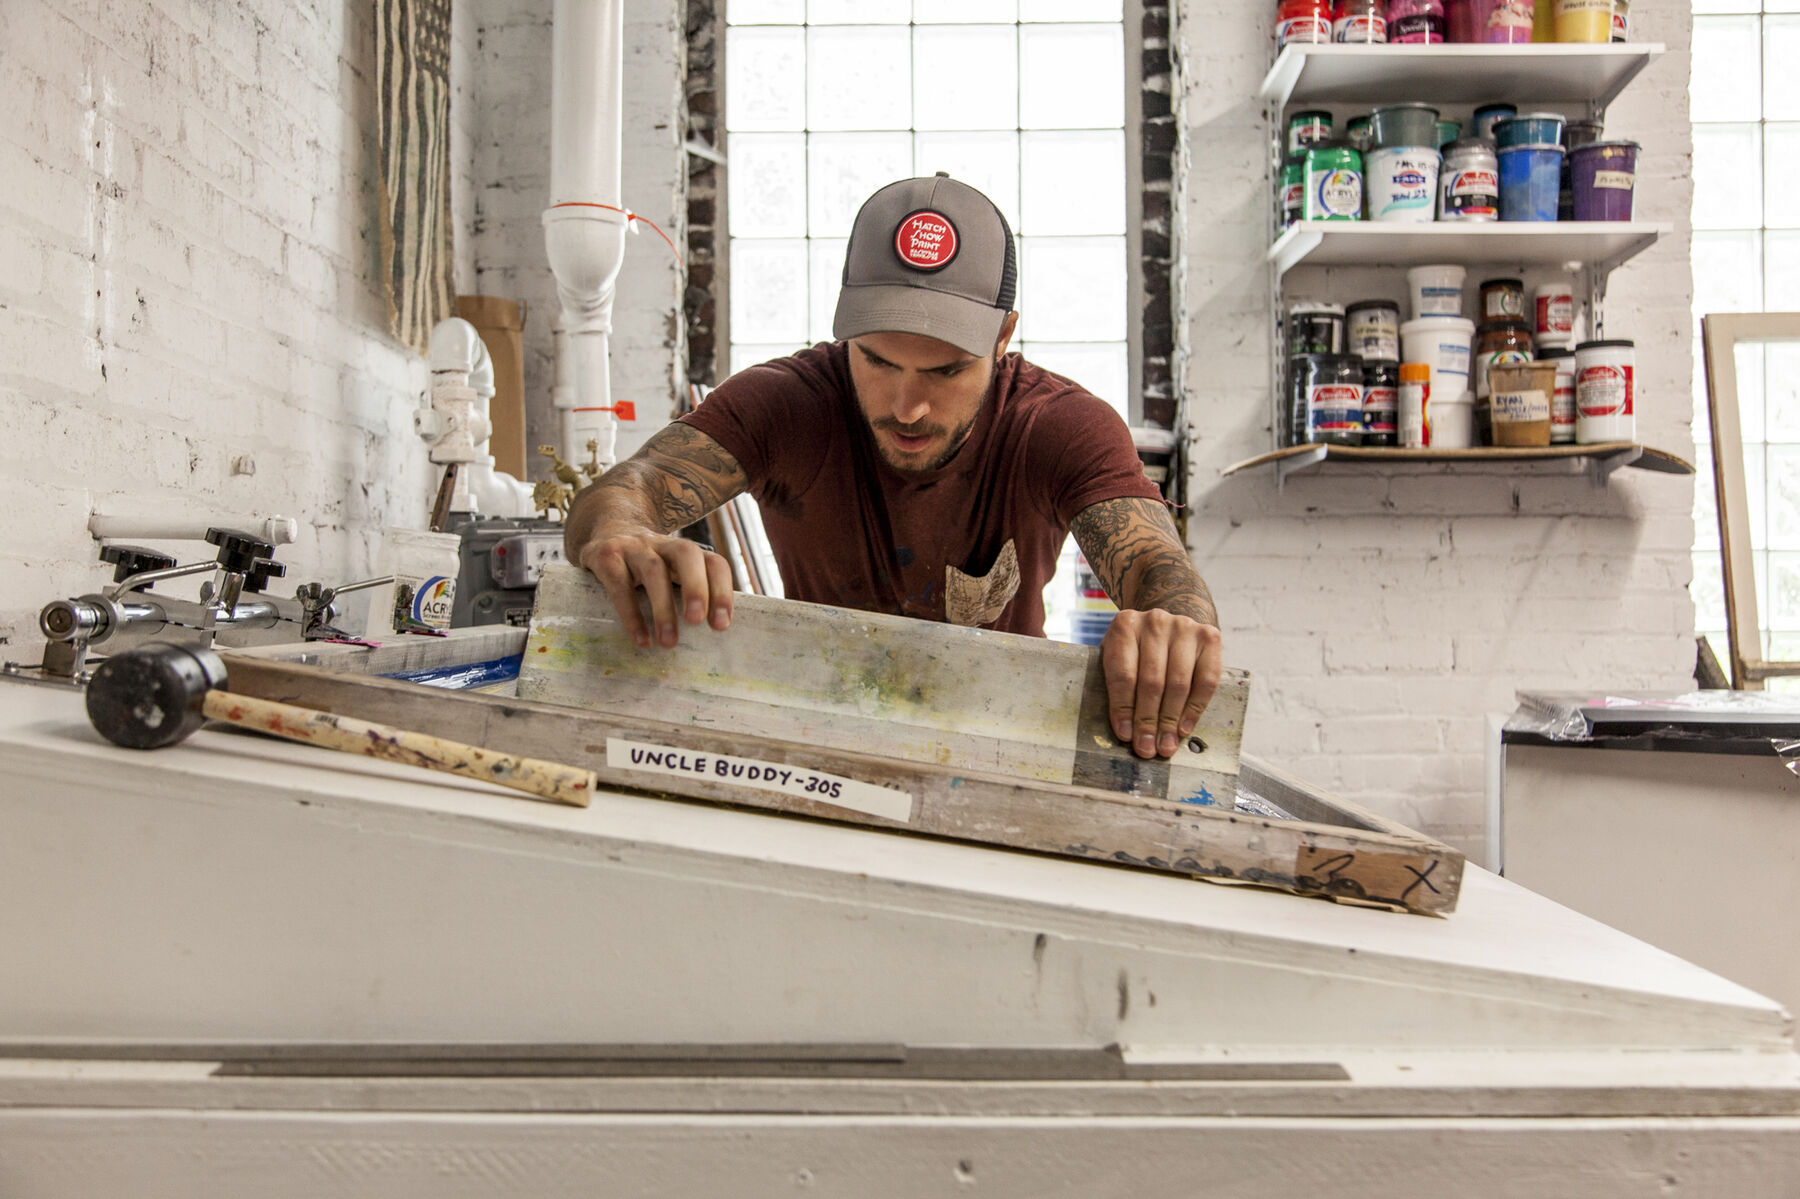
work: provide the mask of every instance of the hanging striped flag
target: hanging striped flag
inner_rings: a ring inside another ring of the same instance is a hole
[[[440,319],[453,315],[449,161],[449,59],[451,0],[375,0],[380,169],[379,228],[391,331],[401,342],[422,353],[428,349],[430,331]]]

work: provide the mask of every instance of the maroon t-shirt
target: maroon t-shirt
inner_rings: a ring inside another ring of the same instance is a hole
[[[1074,516],[1096,502],[1124,497],[1160,498],[1160,491],[1145,476],[1125,424],[1110,406],[1078,385],[1009,353],[1003,357],[968,439],[944,467],[918,474],[897,472],[883,460],[854,397],[846,343],[834,341],[737,373],[720,384],[697,410],[679,418],[715,440],[746,469],[789,598],[1042,636],[1044,622],[1043,593]]]

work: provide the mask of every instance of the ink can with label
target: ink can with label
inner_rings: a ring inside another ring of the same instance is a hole
[[[1572,284],[1566,280],[1557,280],[1540,285],[1534,292],[1532,310],[1533,340],[1538,347],[1554,346],[1572,349],[1574,342],[1574,301]]]
[[[1329,0],[1282,0],[1278,7],[1276,28],[1278,47],[1284,47],[1291,44],[1328,43],[1332,40],[1332,12]]]
[[[1397,438],[1398,379],[1399,365],[1396,361],[1364,360],[1363,365],[1362,435],[1361,444],[1365,446],[1395,446]]]
[[[1307,442],[1352,445],[1361,444],[1363,413],[1363,364],[1355,355],[1307,355],[1294,359],[1297,377],[1296,398],[1304,397],[1306,421],[1303,440]]]
[[[1284,230],[1301,219],[1302,201],[1304,190],[1304,155],[1297,153],[1288,157],[1283,164],[1280,200],[1280,209],[1277,215],[1280,229]]]
[[[1635,441],[1635,345],[1630,340],[1600,340],[1584,342],[1577,346],[1575,360],[1576,442],[1584,444],[1612,441]]]
[[[1288,155],[1301,153],[1306,147],[1319,142],[1330,140],[1333,134],[1333,115],[1327,110],[1307,110],[1292,114],[1288,119],[1286,145]]]
[[[1478,301],[1479,319],[1483,321],[1523,320],[1525,316],[1524,289],[1522,280],[1517,278],[1496,278],[1483,281],[1478,288]]]
[[[1452,143],[1445,149],[1439,179],[1439,219],[1450,221],[1497,221],[1499,217],[1499,181],[1497,152],[1492,144],[1480,138],[1465,138]]]
[[[1398,303],[1386,300],[1364,300],[1349,305],[1346,311],[1346,349],[1367,361],[1397,361],[1400,355],[1399,327],[1400,320]]]
[[[1390,0],[1388,7],[1388,41],[1399,44],[1440,44],[1445,42],[1447,28],[1443,0]]]
[[[1575,359],[1573,350],[1565,347],[1550,347],[1538,350],[1537,360],[1556,364],[1556,373],[1551,405],[1550,444],[1568,444],[1576,441]]]
[[[1290,305],[1287,322],[1287,352],[1290,356],[1306,354],[1340,354],[1345,352],[1345,311],[1342,305],[1328,302],[1300,301]]]
[[[1307,221],[1324,220],[1353,221],[1361,219],[1363,195],[1362,155],[1346,142],[1333,140],[1314,144],[1306,149],[1303,173],[1302,219]]]
[[[1381,44],[1387,41],[1386,0],[1342,0],[1337,10],[1333,26],[1333,40],[1338,43],[1365,44]]]

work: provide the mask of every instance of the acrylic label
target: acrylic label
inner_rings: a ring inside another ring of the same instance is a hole
[[[607,738],[607,763],[610,768],[738,785],[785,794],[902,823],[909,822],[912,810],[912,794],[798,766],[632,741],[620,738]]]

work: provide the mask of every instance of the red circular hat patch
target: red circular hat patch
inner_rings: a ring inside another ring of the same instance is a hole
[[[908,216],[897,228],[895,236],[895,250],[902,263],[919,270],[932,271],[946,266],[956,256],[958,241],[955,227],[944,215],[931,210],[922,210]]]

